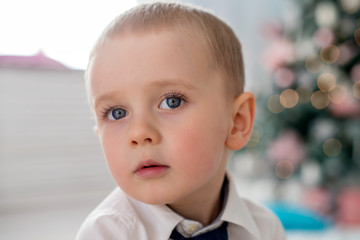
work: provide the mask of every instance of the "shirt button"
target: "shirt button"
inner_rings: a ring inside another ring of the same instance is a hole
[[[199,226],[195,224],[191,224],[188,228],[188,233],[191,234],[195,233],[197,230],[198,232]]]

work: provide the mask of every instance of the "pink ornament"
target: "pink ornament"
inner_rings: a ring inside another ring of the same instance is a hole
[[[338,198],[338,206],[337,221],[341,224],[345,225],[360,226],[360,188],[348,188],[343,190],[340,194]]]
[[[323,28],[319,28],[315,33],[313,37],[313,40],[316,45],[321,48],[327,46],[333,42],[335,37],[333,32],[331,29],[324,27]]]
[[[354,82],[359,82],[360,84],[360,64],[356,64],[351,70],[351,74],[350,72],[351,77]]]
[[[347,63],[352,59],[355,57],[357,51],[357,47],[351,44],[344,43],[346,44],[342,44],[339,46],[340,54],[339,58],[337,62],[341,65],[343,65]]]
[[[324,189],[320,188],[310,188],[312,189],[307,189],[304,193],[304,195],[302,201],[304,205],[305,206],[311,209],[324,216],[325,216],[329,215],[331,210],[330,201],[330,196],[329,192]]]
[[[343,101],[339,103],[335,103],[331,102],[329,106],[329,109],[332,114],[333,115],[340,118],[349,118],[347,117],[356,118],[360,118],[360,101],[356,99],[352,95],[348,94],[346,94]]]
[[[279,87],[284,89],[289,87],[294,84],[295,77],[293,71],[287,68],[280,68],[276,70],[274,74],[275,80],[275,84]]]
[[[262,61],[264,65],[268,70],[272,71],[289,63],[293,61],[295,57],[294,44],[289,40],[285,38],[280,38],[280,37],[273,40],[265,51],[262,57]]]
[[[295,167],[299,165],[304,159],[306,154],[305,149],[303,142],[297,132],[292,130],[288,130],[281,135],[271,143],[269,147],[267,152],[269,159],[275,163],[279,161],[284,161],[282,160],[290,161]]]

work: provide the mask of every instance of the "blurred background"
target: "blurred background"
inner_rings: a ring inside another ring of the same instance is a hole
[[[360,239],[360,0],[260,0],[256,1],[234,0],[219,1],[213,0],[189,0],[185,1],[209,9],[232,27],[242,42],[246,72],[246,89],[255,93],[257,97],[257,112],[255,126],[251,139],[245,148],[233,154],[228,168],[233,174],[241,194],[267,205],[280,217],[287,231],[288,239]],[[90,49],[96,38],[109,21],[122,12],[144,1],[82,1],[1,0],[0,5],[0,229],[0,239],[74,239],[76,232],[87,215],[115,186],[108,170],[97,139],[92,130],[94,123],[87,103],[83,75]]]

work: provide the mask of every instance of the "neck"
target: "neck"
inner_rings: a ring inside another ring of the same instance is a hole
[[[206,226],[212,223],[217,217],[220,213],[222,209],[224,197],[222,193],[222,188],[224,180],[224,175],[221,176],[223,177],[217,180],[216,184],[212,185],[211,189],[204,189],[198,193],[181,201],[176,203],[168,204],[171,209],[184,217],[184,218],[194,220],[199,222]]]

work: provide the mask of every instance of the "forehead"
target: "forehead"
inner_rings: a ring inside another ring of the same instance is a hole
[[[211,70],[209,58],[202,45],[198,42],[192,41],[187,37],[175,31],[152,31],[150,32],[132,32],[126,33],[107,39],[97,50],[91,59],[88,69],[88,77],[92,87],[100,88],[105,79],[116,78],[130,77],[134,80],[141,80],[139,75],[145,75],[149,78],[157,78],[180,77],[186,74],[196,74],[202,72]]]
[[[185,25],[182,26],[174,24],[166,25],[144,26],[133,26],[129,24],[121,27],[117,32],[113,31],[101,36],[93,49],[89,61],[89,66],[94,57],[99,56],[99,52],[103,52],[105,48],[115,44],[108,44],[110,43],[119,42],[117,41],[125,42],[122,40],[131,39],[135,41],[141,42],[141,40],[150,36],[154,38],[161,38],[165,35],[172,36],[177,39],[182,41],[184,43],[189,42],[198,50],[203,51],[203,54],[207,55],[208,62],[214,58],[214,57],[208,42],[205,35],[199,31],[196,31],[193,27]],[[89,69],[88,65],[87,72]]]
[[[94,60],[95,66],[99,66],[102,61],[110,61],[105,69],[110,69],[115,64],[117,67],[131,69],[131,63],[134,68],[138,66],[138,71],[145,71],[149,67],[153,67],[153,61],[159,62],[168,61],[174,61],[178,64],[184,58],[188,58],[195,59],[204,58],[203,53],[200,49],[198,44],[192,43],[186,38],[173,31],[163,31],[159,32],[134,33],[134,32],[122,34],[106,40],[104,44],[97,51],[93,60]]]

